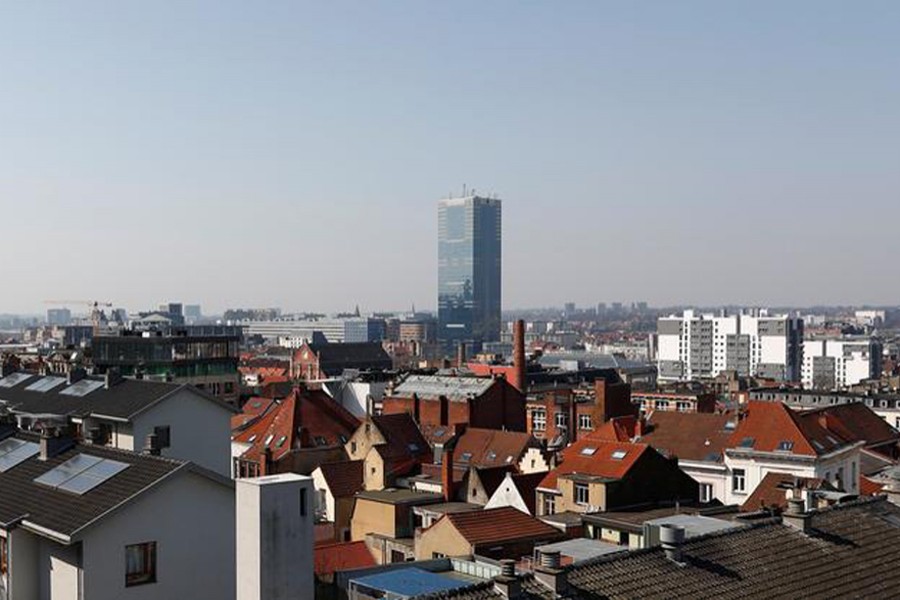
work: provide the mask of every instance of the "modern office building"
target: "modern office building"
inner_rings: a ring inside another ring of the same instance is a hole
[[[179,327],[165,327],[151,331],[122,330],[119,335],[95,336],[92,341],[93,366],[100,375],[114,369],[124,376],[166,380],[194,385],[225,401],[237,402],[240,377],[238,372],[239,350],[241,331],[239,327],[219,326],[183,326]]]
[[[465,197],[440,200],[438,207],[438,338],[447,352],[461,343],[470,344],[473,351],[478,351],[484,342],[497,342],[500,336],[501,300],[501,200],[472,195]]]
[[[843,388],[857,384],[864,380],[879,377],[882,369],[882,344],[878,339],[865,336],[845,336],[841,337],[814,338],[804,341],[802,372],[802,383],[805,388],[814,389],[830,390]]]
[[[72,320],[71,310],[65,308],[59,308],[55,309],[47,309],[47,321],[50,326],[65,326],[70,324]]]
[[[661,317],[658,321],[658,361],[659,379],[663,381],[684,381],[700,378],[714,377],[725,371],[734,371],[743,376],[753,376],[783,381],[799,381],[803,359],[803,338],[804,326],[802,318],[784,315],[770,315],[765,308],[733,314],[700,314],[688,309],[680,316]]]

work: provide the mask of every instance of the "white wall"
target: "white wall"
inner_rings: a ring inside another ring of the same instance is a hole
[[[234,492],[232,488],[199,475],[184,471],[171,477],[83,533],[84,598],[90,600],[152,600],[166,598],[212,598],[230,600],[235,598],[235,581]],[[157,583],[125,588],[125,549],[127,545],[152,541],[157,543]]]
[[[314,495],[317,503],[321,491],[324,491],[325,503],[325,519],[330,522],[335,522],[335,501],[332,493],[322,472],[321,468],[317,468],[312,474],[314,488],[316,493]],[[315,510],[320,510],[320,506],[316,505]]]
[[[157,426],[169,426],[171,446],[162,450],[162,455],[183,460],[188,460],[229,478],[232,469],[230,420],[232,413],[226,408],[202,396],[188,388],[176,391],[173,395],[134,418],[134,439],[139,451],[143,447],[146,436]]]
[[[485,509],[504,507],[512,507],[526,514],[531,514],[509,474],[506,477],[488,501],[484,508]]]

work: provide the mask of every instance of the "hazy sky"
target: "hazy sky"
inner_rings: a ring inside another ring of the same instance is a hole
[[[432,307],[436,304],[436,200],[467,185],[504,199],[504,307],[642,299],[654,303],[900,303],[897,228],[900,217],[900,2],[691,2],[323,1],[8,1],[0,10],[0,312],[44,310],[43,299],[102,299],[136,310],[170,299],[201,303],[207,311],[245,305],[327,310]]]

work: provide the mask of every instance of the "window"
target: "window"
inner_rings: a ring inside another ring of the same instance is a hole
[[[851,462],[851,472],[850,489],[851,491],[856,488],[857,482],[857,462]]]
[[[578,423],[579,429],[584,430],[591,430],[592,426],[591,415],[584,414],[580,414],[578,417]]]
[[[307,516],[307,489],[300,489],[300,515],[303,517]]]
[[[351,453],[355,455],[357,451],[357,442],[353,441],[352,443],[351,441]]]
[[[4,537],[0,537],[0,576],[6,576],[8,573],[8,538]]]
[[[689,412],[691,409],[691,402],[680,401],[676,403],[676,408],[678,412]]]
[[[148,542],[125,546],[126,556],[126,587],[155,583],[156,581],[156,542]]]
[[[732,473],[732,488],[734,492],[741,493],[745,493],[746,485],[746,475],[744,469],[734,469]]]
[[[551,494],[545,494],[543,498],[544,498],[544,515],[551,515],[555,514],[555,496]]]
[[[574,487],[575,503],[583,506],[587,505],[589,501],[589,492],[588,485],[584,484],[578,484],[576,483]]]
[[[533,410],[532,413],[532,429],[536,431],[544,431],[546,428],[546,412],[543,410]]]
[[[441,559],[446,558],[446,555],[442,553],[438,552],[433,552],[432,555],[432,559]]]
[[[555,415],[555,421],[557,429],[567,429],[568,425],[568,414],[564,412],[557,412]]]
[[[699,487],[700,497],[700,501],[703,503],[707,503],[712,501],[713,497],[712,486],[711,484],[701,483]]]

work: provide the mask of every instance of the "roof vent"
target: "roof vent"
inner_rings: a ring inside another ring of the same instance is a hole
[[[514,600],[522,597],[522,590],[521,581],[516,577],[515,566],[515,561],[511,559],[504,559],[500,561],[501,569],[500,575],[494,578],[494,589],[503,597],[510,600]]]
[[[787,525],[796,529],[804,533],[808,533],[811,528],[811,514],[806,511],[806,502],[801,498],[789,498],[787,508],[782,517],[783,522]]]
[[[670,524],[664,524],[660,526],[659,536],[660,542],[667,559],[679,565],[683,565],[683,546],[685,538],[685,531],[683,527],[677,526]]]

